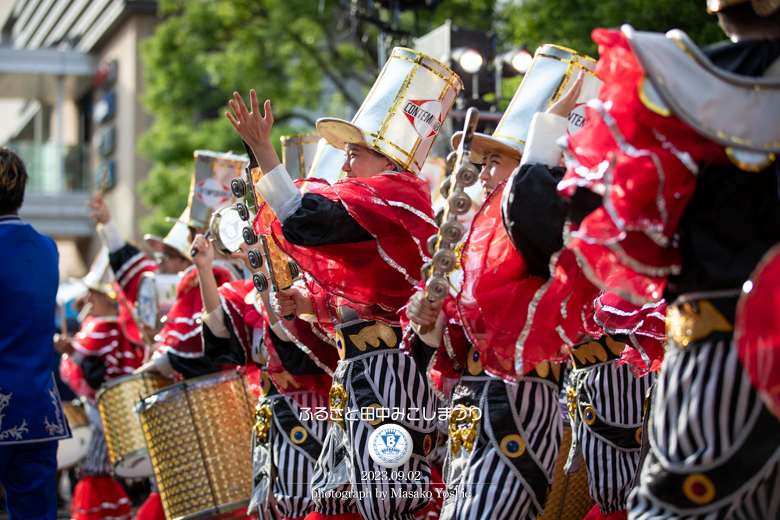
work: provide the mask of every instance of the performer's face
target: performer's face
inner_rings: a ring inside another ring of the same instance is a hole
[[[175,249],[166,245],[161,253],[155,254],[158,265],[161,274],[176,274],[186,269],[192,263],[184,257]]]
[[[507,179],[520,164],[520,160],[514,158],[503,154],[495,153],[490,153],[486,158],[479,176],[483,191],[485,197],[502,182]]]
[[[342,170],[346,173],[346,178],[367,178],[383,172],[395,170],[395,166],[391,160],[380,154],[359,145],[348,143],[345,148],[346,155],[346,159],[342,166]]]
[[[100,292],[92,290],[89,290],[85,298],[85,303],[91,305],[88,314],[97,317],[104,316],[113,316],[117,314],[117,310],[111,298]]]

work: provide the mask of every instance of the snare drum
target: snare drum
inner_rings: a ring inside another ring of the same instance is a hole
[[[137,298],[135,305],[139,318],[141,322],[157,329],[159,328],[160,318],[166,314],[173,306],[176,300],[176,287],[181,278],[178,274],[163,274],[152,272],[147,272],[142,275],[139,284]]]
[[[57,470],[73,468],[87,456],[90,444],[93,434],[93,429],[89,426],[84,406],[80,400],[76,400],[69,402],[63,402],[63,410],[71,431],[72,435],[70,439],[59,440],[57,454]]]
[[[252,419],[252,405],[245,378],[233,370],[184,381],[163,389],[143,399],[140,415],[166,517],[170,520],[191,520],[226,514],[230,517],[245,515],[253,487],[251,451]]]
[[[116,476],[130,478],[150,477],[153,473],[152,466],[142,428],[135,409],[143,397],[169,385],[172,381],[161,376],[145,374],[135,374],[120,377],[109,381],[102,385],[97,394],[97,403],[103,423],[110,460]]]
[[[244,243],[243,232],[243,228],[251,228],[255,216],[250,213],[250,217],[246,222],[240,218],[238,210],[233,206],[228,206],[215,211],[210,222],[210,230],[214,246],[223,254],[227,256],[240,250],[240,245]]]

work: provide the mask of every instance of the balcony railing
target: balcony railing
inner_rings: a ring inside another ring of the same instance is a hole
[[[64,157],[64,173],[60,175],[60,158],[58,146],[53,142],[39,142],[16,140],[5,145],[15,150],[25,163],[29,177],[27,192],[53,194],[77,191],[86,191],[90,189],[90,162],[88,145],[62,146],[62,153]]]

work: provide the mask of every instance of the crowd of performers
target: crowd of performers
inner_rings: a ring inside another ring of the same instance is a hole
[[[780,426],[778,285],[780,228],[779,171],[775,156],[780,146],[780,5],[774,0],[708,1],[732,41],[699,50],[683,32],[645,33],[629,28],[593,31],[601,59],[588,67],[573,52],[540,109],[529,106],[533,67],[492,135],[456,132],[451,143],[465,161],[481,166],[478,210],[453,249],[458,262],[445,275],[450,292],[437,300],[426,287],[438,232],[430,185],[420,178],[421,168],[460,89],[460,79],[443,66],[418,53],[397,48],[353,121],[321,118],[316,127],[328,144],[346,154],[341,180],[292,179],[271,143],[272,107],[251,91],[248,106],[237,92],[227,116],[248,148],[256,209],[252,228],[297,264],[302,274],[291,286],[258,291],[256,272],[273,278],[271,257],[257,266],[246,243],[225,259],[207,234],[208,222],[195,216],[193,199],[166,239],[149,238],[155,258],[123,239],[100,195],[90,202],[104,248],[83,283],[88,287],[79,333],[56,338],[64,379],[83,399],[89,422],[102,431],[94,396],[107,381],[136,372],[157,373],[182,381],[234,368],[246,376],[256,402],[251,458],[253,479],[247,514],[262,519],[535,519],[546,512],[546,518],[671,519],[780,518]],[[124,519],[132,516],[127,496],[112,476],[104,435],[94,434],[72,505],[74,520]],[[143,275],[182,273],[161,331],[139,323],[132,311]],[[385,423],[404,427],[411,437],[411,458],[391,471],[370,456],[369,436]],[[577,473],[587,475],[587,494],[566,493],[553,507],[547,499],[560,480]],[[29,438],[4,432],[22,417],[12,401],[25,390],[18,386],[0,424],[0,448]],[[160,495],[154,492],[135,518],[165,518]],[[597,98],[584,99],[590,78],[598,79]],[[402,410],[397,415],[364,416],[371,409]],[[53,427],[40,434],[42,440],[62,437]],[[328,409],[325,420],[309,411]]]

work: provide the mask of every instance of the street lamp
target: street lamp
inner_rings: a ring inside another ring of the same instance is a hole
[[[497,55],[494,61],[496,90],[497,99],[500,99],[502,94],[501,85],[501,81],[503,77],[513,77],[521,74],[525,74],[529,69],[533,60],[533,56],[525,46],[518,49],[514,49]]]
[[[496,57],[496,69],[500,69],[503,77],[512,77],[521,74],[525,74],[528,70],[533,60],[533,56],[526,47],[518,49],[514,49],[500,54]]]
[[[451,59],[455,62],[466,72],[470,74],[477,74],[481,70],[484,63],[483,56],[475,49],[464,47],[454,49],[451,53]]]

